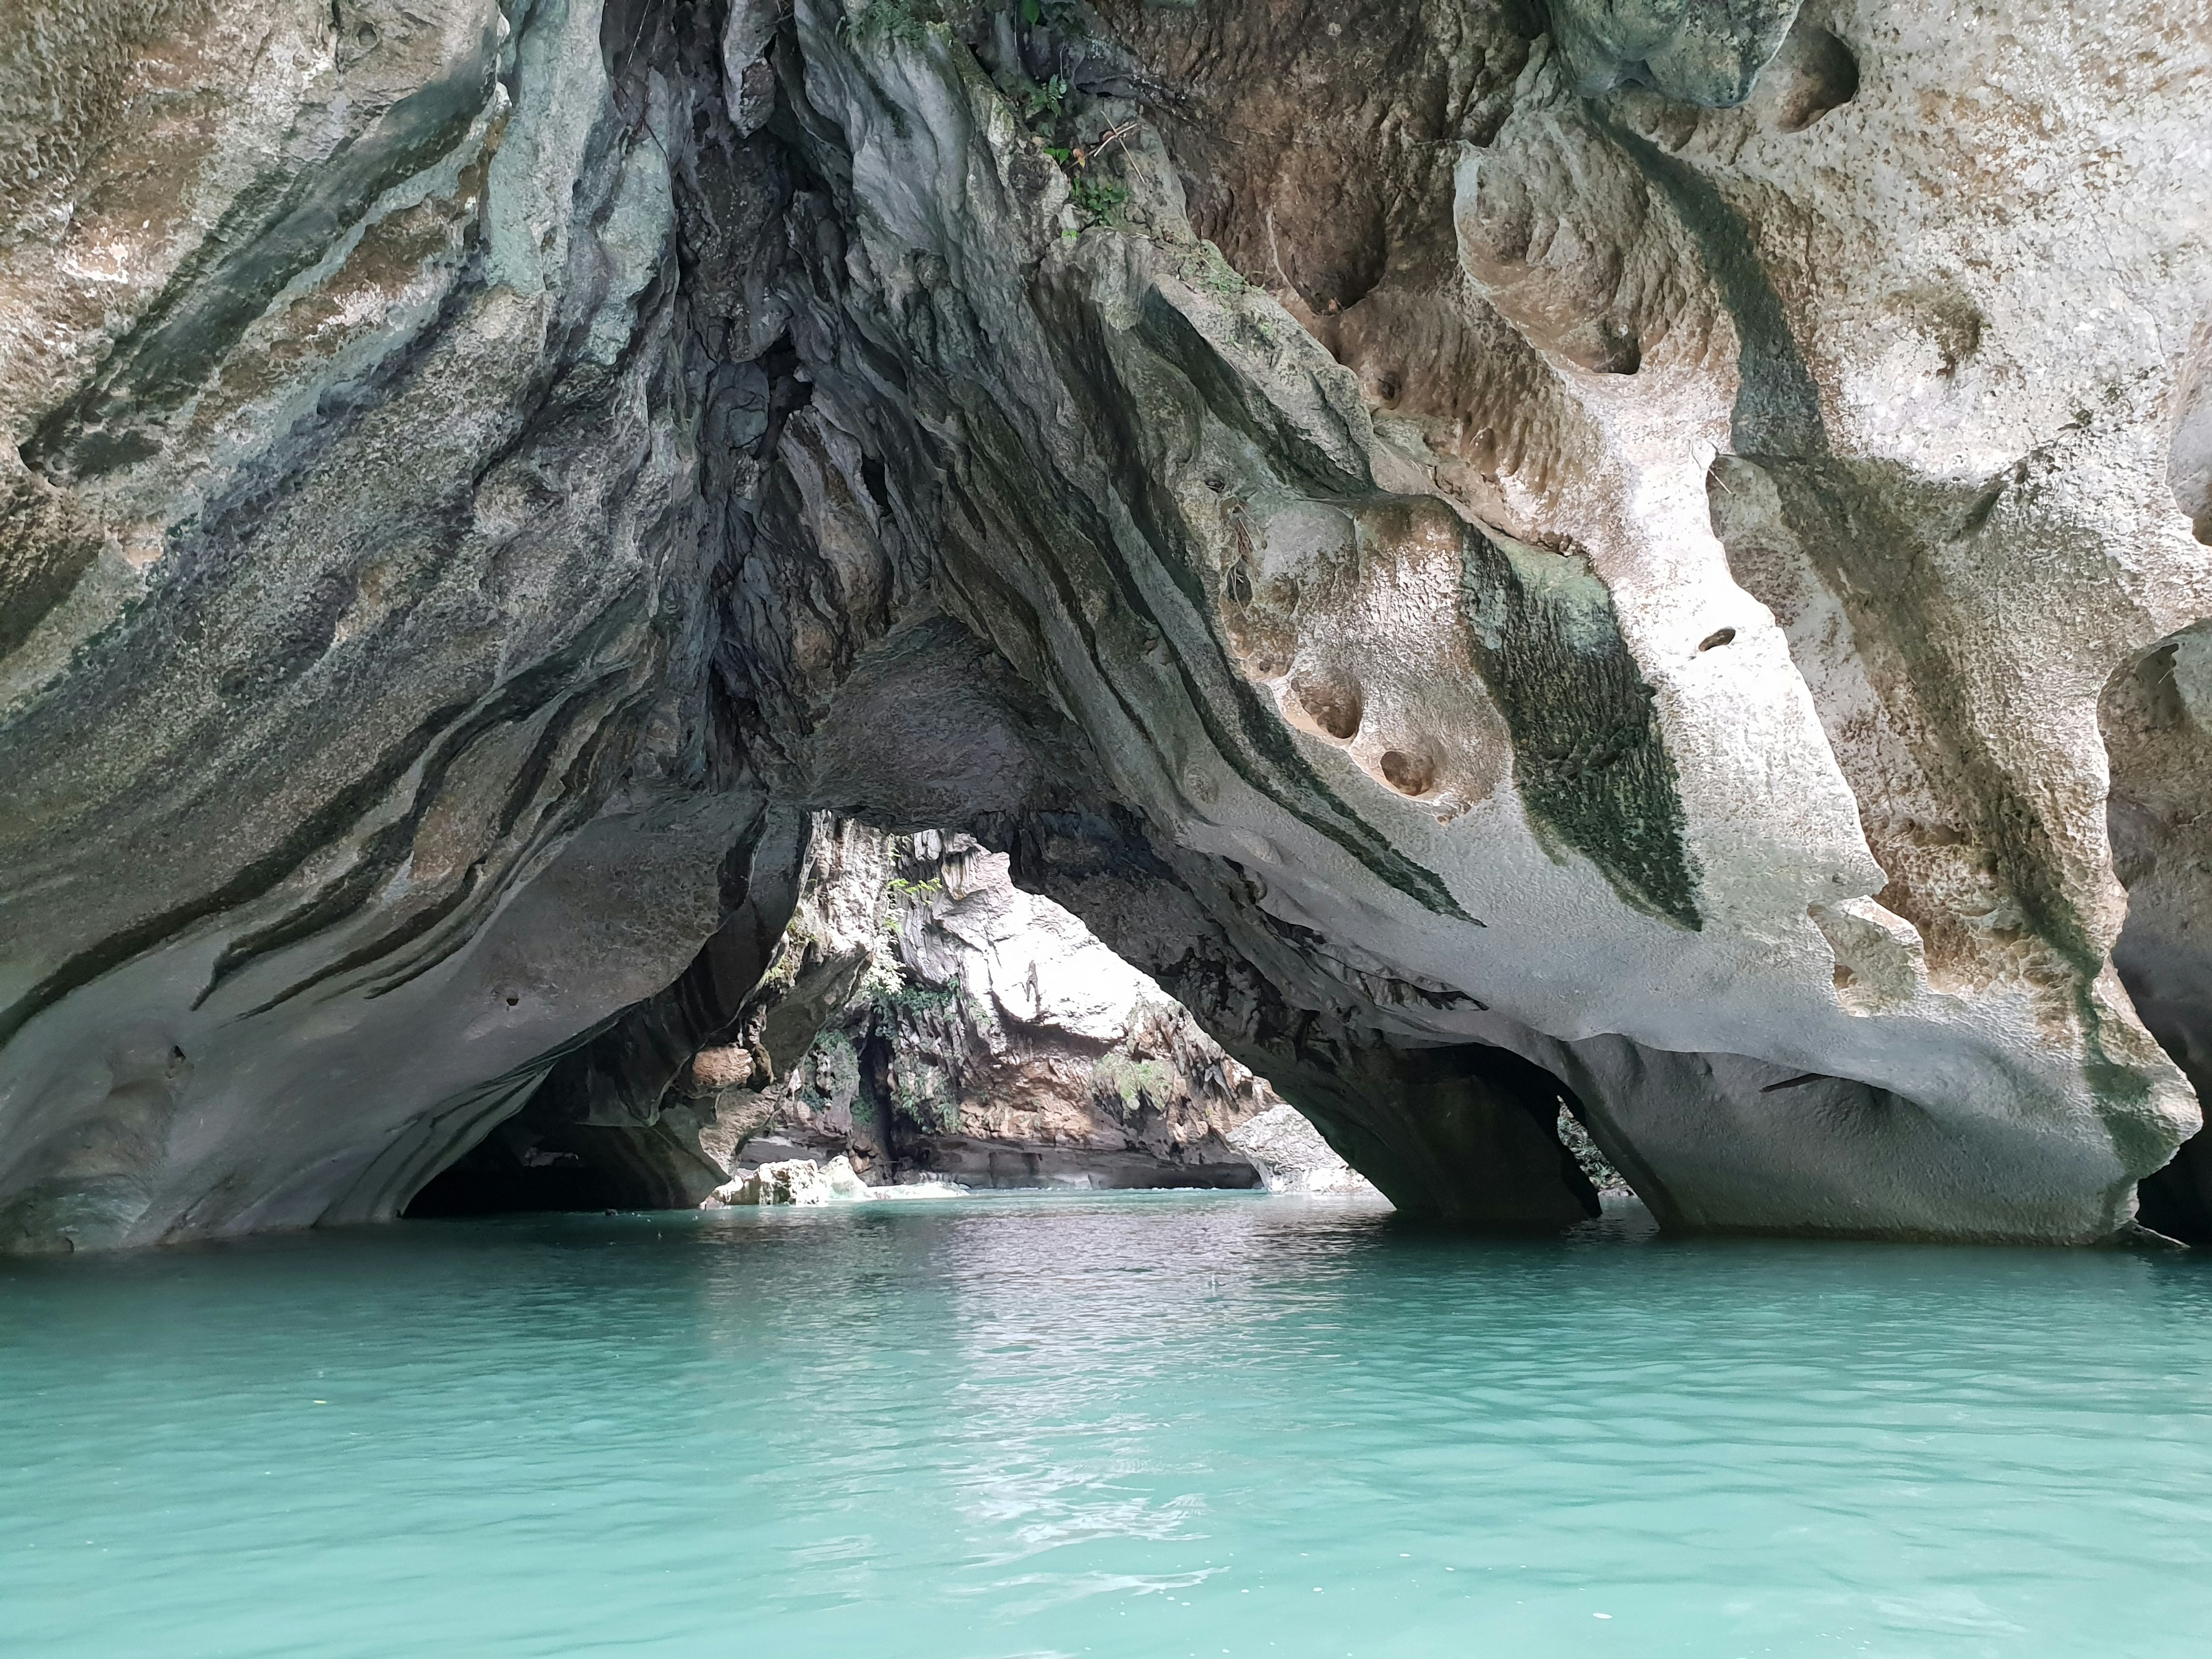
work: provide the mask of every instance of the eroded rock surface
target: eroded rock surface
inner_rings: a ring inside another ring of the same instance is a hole
[[[0,1241],[80,1248],[386,1215],[556,1075],[590,1127],[647,1124],[697,1053],[726,1049],[796,903],[815,811],[970,832],[1176,998],[1401,1206],[1494,1224],[1560,1225],[1595,1202],[1557,1126],[1563,1103],[1668,1225],[2081,1242],[2112,1236],[2201,1117],[2181,1069],[2205,1044],[2185,876],[2204,774],[2143,669],[2212,615],[2205,437],[2211,33],[2189,6],[1941,14],[1870,0],[1534,8],[1392,0],[1346,25],[1290,5],[796,3],[158,4],[101,1],[0,18]]]
[[[718,1188],[702,1203],[702,1207],[796,1206],[811,1206],[866,1199],[869,1188],[845,1158],[838,1156],[824,1165],[808,1159],[793,1159],[751,1167]]]

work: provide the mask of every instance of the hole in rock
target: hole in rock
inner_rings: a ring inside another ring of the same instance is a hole
[[[1223,1050],[1156,982],[1121,960],[1065,908],[1012,885],[1008,859],[959,834],[890,835],[855,822],[822,820],[793,916],[755,986],[699,1040],[676,1045],[672,1022],[635,1018],[558,1060],[524,1103],[422,1189],[404,1212],[413,1218],[536,1211],[666,1208],[858,1197],[880,1188],[1260,1188],[1379,1197],[1267,1083]]]
[[[1425,751],[1408,751],[1394,749],[1384,752],[1378,763],[1387,782],[1395,789],[1410,797],[1426,793],[1434,783],[1435,763]]]
[[[1858,91],[1860,77],[1856,58],[1846,45],[1832,32],[1800,18],[1762,77],[1773,88],[1775,123],[1783,131],[1795,133],[1810,127],[1828,112],[1852,101]]]
[[[2112,953],[2115,967],[2143,1023],[2190,1079],[2201,1100],[2212,1097],[2212,621],[2172,635],[2123,667],[2106,686],[2099,709],[2111,769],[2106,823],[2116,874],[2129,893],[2128,915]],[[2212,1139],[2200,1131],[2166,1165],[2139,1182],[2140,1220],[2159,1232],[2196,1243],[2212,1243]]]
[[[1302,672],[1292,678],[1291,690],[1301,710],[1322,733],[1346,743],[1358,736],[1364,714],[1364,695],[1358,684],[1348,677],[1336,674]]]
[[[1291,288],[1313,313],[1333,317],[1357,305],[1380,283],[1387,266],[1391,240],[1383,201],[1373,181],[1348,177],[1340,171],[1343,161],[1321,147],[1298,146],[1286,155],[1261,220],[1266,242],[1266,275]]]
[[[881,511],[888,513],[891,510],[891,499],[885,470],[880,459],[873,455],[863,457],[861,466],[863,484],[872,500]]]
[[[1734,628],[1723,628],[1711,634],[1701,641],[1698,648],[1700,653],[1731,643],[1736,635]]]
[[[1595,374],[1634,375],[1641,369],[1642,356],[1640,334],[1632,325],[1622,319],[1608,318],[1600,321],[1593,331],[1584,325],[1562,343],[1562,349],[1571,361]]]

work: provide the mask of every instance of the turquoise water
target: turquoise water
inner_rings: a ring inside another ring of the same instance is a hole
[[[1425,1234],[1371,1212],[1248,1195],[1107,1194],[692,1215],[420,1223],[212,1248],[0,1267],[0,1650],[29,1656],[2182,1656],[2212,1650],[2212,1263],[2131,1254],[1664,1241],[1635,1235],[1522,1244]]]

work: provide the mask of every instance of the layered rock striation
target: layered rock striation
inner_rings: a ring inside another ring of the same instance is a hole
[[[386,1216],[548,1087],[597,1124],[653,1123],[699,1052],[728,1047],[797,905],[817,812],[970,834],[1179,1002],[1402,1206],[1495,1225],[1561,1225],[1595,1202],[1558,1127],[1562,1106],[1668,1226],[2091,1243],[2150,1220],[2212,1235],[2193,1089],[2206,1037],[2194,641],[2212,610],[2206,30],[2185,6],[2075,16],[2002,2],[1967,16],[1863,0],[1652,6],[1382,3],[1349,23],[1264,0],[748,4],[92,0],[0,18],[0,1246],[82,1249]]]

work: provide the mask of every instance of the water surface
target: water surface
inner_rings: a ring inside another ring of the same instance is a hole
[[[2202,1656],[2212,1644],[2212,1279],[2205,1261],[2131,1254],[1666,1241],[1634,1234],[1525,1244],[1425,1234],[1370,1210],[1249,1195],[1117,1194],[689,1215],[428,1223],[0,1268],[0,1650],[47,1658],[450,1656],[1500,1656],[1502,1659],[1826,1655]]]

